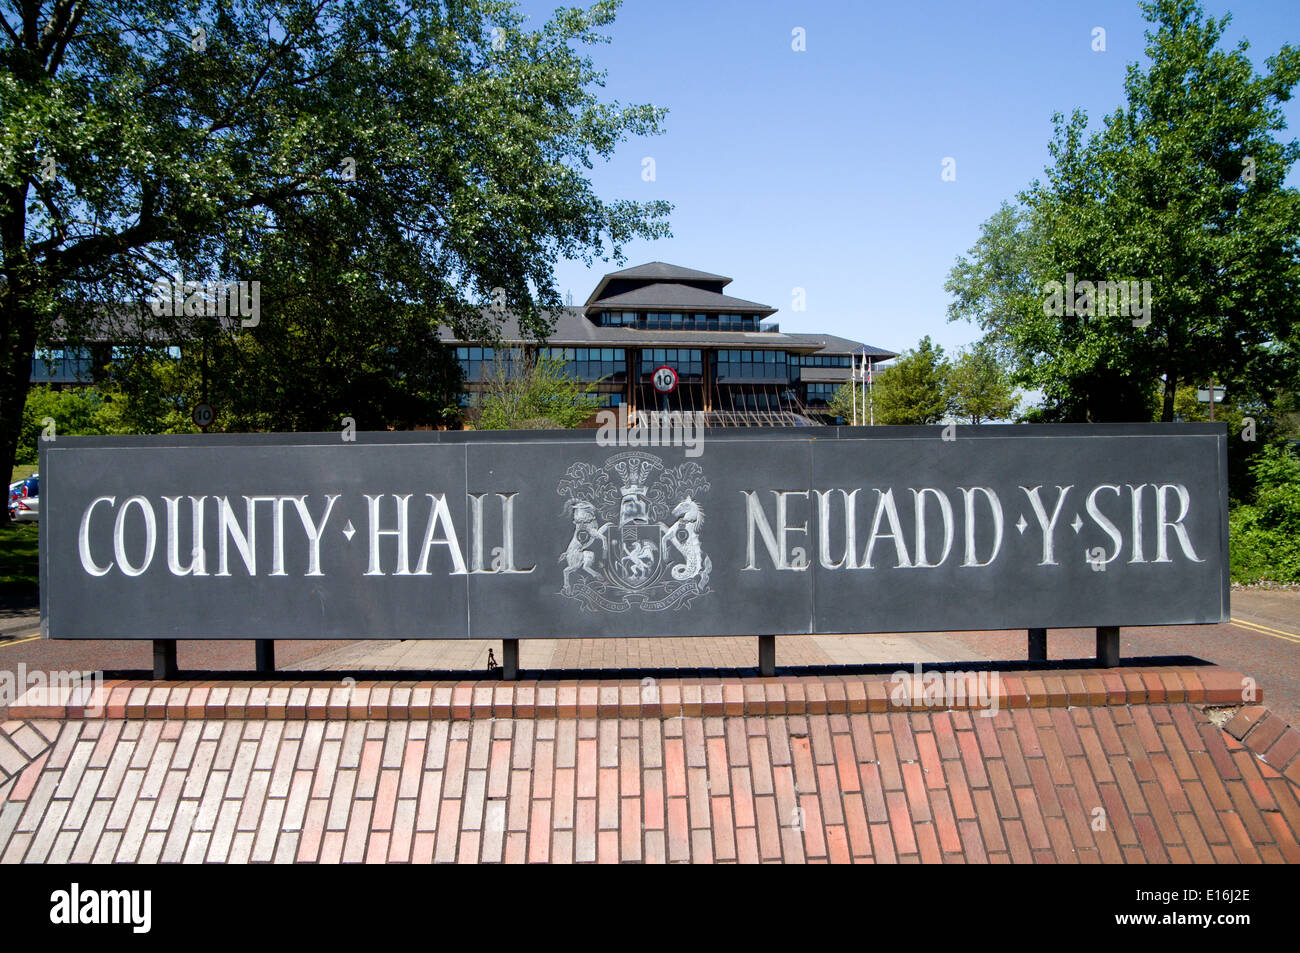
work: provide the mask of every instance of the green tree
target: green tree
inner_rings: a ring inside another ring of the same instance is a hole
[[[947,378],[947,392],[951,414],[972,424],[979,424],[986,421],[1009,419],[1015,412],[1018,402],[1014,386],[992,347],[981,340],[961,353],[951,366]]]
[[[950,368],[941,346],[935,345],[927,335],[914,350],[904,352],[893,365],[876,373],[871,395],[876,424],[904,424],[923,425],[937,423],[949,414],[948,379]]]
[[[507,358],[499,356],[487,372],[478,406],[477,427],[487,430],[516,429],[572,429],[588,421],[600,406],[600,397],[593,392],[592,385],[580,383],[568,373],[563,359],[545,355],[538,357],[526,352]]]
[[[121,361],[112,368],[112,375],[105,389],[105,397],[113,403],[120,428],[117,432],[145,434],[191,433],[196,431],[191,415],[195,404],[212,395],[205,393],[202,383],[201,364],[202,349],[196,346],[193,351],[185,350],[179,357],[154,348],[143,347],[127,350]],[[219,417],[212,430],[224,430]]]
[[[1016,384],[1044,392],[1046,420],[1148,420],[1153,399],[1161,420],[1173,420],[1179,385],[1206,384],[1212,375],[1234,392],[1261,394],[1295,380],[1297,342],[1291,301],[1300,275],[1300,193],[1282,184],[1300,149],[1275,137],[1286,125],[1279,107],[1300,80],[1300,50],[1284,45],[1258,76],[1246,56],[1245,42],[1229,52],[1218,48],[1229,18],[1206,18],[1195,0],[1156,0],[1140,4],[1149,22],[1146,69],[1131,64],[1125,81],[1126,102],[1089,135],[1086,114],[1057,115],[1046,182],[1036,182],[984,225],[980,240],[950,273],[947,289],[955,295],[948,316],[977,320],[1011,361]],[[1117,314],[1119,299],[1083,284],[1065,309],[1047,283],[1068,281],[1087,282],[1150,282],[1149,308]]]
[[[29,390],[24,411],[22,431],[15,462],[20,465],[36,464],[42,436],[49,436],[55,439],[63,435],[94,435],[120,432],[112,401],[106,400],[102,392],[93,388],[82,388],[59,390],[47,385],[38,385]]]
[[[846,423],[852,424],[858,416],[854,411],[855,389],[851,383],[846,383],[837,388],[828,404],[827,414]],[[862,398],[860,388],[855,396],[860,409]]]
[[[1264,581],[1283,583],[1300,582],[1300,460],[1285,446],[1272,445],[1264,448],[1252,464],[1257,490],[1255,502],[1234,508],[1230,518],[1230,554],[1233,579],[1245,583]]]
[[[504,304],[528,336],[543,336],[561,302],[552,267],[560,258],[621,258],[627,240],[666,236],[666,202],[601,201],[591,187],[586,171],[630,135],[658,133],[664,112],[650,105],[623,106],[597,97],[603,78],[582,47],[606,40],[617,2],[558,11],[537,30],[525,29],[523,12],[503,0],[160,0],[9,0],[0,14],[0,354],[0,464],[10,464],[19,438],[32,354],[40,340],[77,340],[87,320],[143,322],[154,317],[143,301],[156,279],[179,269],[186,280],[259,280],[266,317],[294,315],[301,340],[320,344],[309,363],[321,382],[362,366],[350,399],[328,405],[328,417],[369,397],[377,366],[372,354],[344,362],[329,355],[359,347],[359,309],[317,342],[308,302],[325,290],[350,289],[353,310],[384,301],[371,315],[371,335],[380,349],[430,338],[429,325],[446,322],[463,338],[491,338]],[[161,322],[152,337],[192,338],[203,317]],[[292,329],[284,328],[259,365],[283,371]],[[315,246],[319,267],[295,278],[292,261]],[[276,412],[304,402],[302,388],[269,405]],[[410,413],[427,411],[420,383]],[[256,345],[242,342],[224,353],[246,356]],[[254,340],[267,330],[250,326],[242,331]],[[403,306],[422,310],[419,327]],[[387,323],[409,324],[390,337]],[[273,377],[257,393],[275,394]]]

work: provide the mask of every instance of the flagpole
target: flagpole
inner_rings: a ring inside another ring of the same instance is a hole
[[[867,415],[867,379],[862,373],[862,365],[858,363],[858,355],[853,355],[853,362],[857,367],[854,372],[857,373],[858,382],[862,385],[862,412],[858,416],[858,425],[861,426]]]
[[[862,405],[862,410],[860,411],[855,403],[855,423],[860,426],[865,422],[865,411],[866,407],[865,394],[865,379],[858,361],[858,357],[855,353],[853,360],[854,366],[854,377],[856,382],[861,385]],[[855,397],[859,391],[855,390]]]
[[[852,425],[857,427],[858,423],[858,401],[857,378],[857,361],[856,354],[851,356],[851,388],[853,404]]]
[[[869,410],[867,356],[854,351],[851,360],[851,377],[853,382],[854,412],[854,422],[855,426],[867,425]],[[859,411],[858,397],[859,393],[858,388],[861,384],[861,403]]]
[[[851,423],[854,427],[858,425],[858,403],[857,380],[857,370],[856,355],[851,355],[851,372],[850,381],[852,401],[852,414]]]
[[[874,427],[874,402],[873,397],[874,377],[872,364],[868,364],[867,379],[867,398],[869,402],[869,417],[870,425]]]

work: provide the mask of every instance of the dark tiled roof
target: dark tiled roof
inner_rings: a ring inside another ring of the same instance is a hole
[[[603,276],[585,303],[590,307],[599,301],[623,294],[649,284],[675,284],[702,289],[717,294],[732,280],[728,277],[656,261],[610,273]]]
[[[813,345],[817,345],[816,349],[824,353],[841,355],[848,354],[866,354],[869,358],[883,360],[898,357],[897,353],[885,349],[863,344],[859,342],[829,334],[791,334],[790,337],[799,338]]]
[[[856,349],[865,349],[870,356],[882,359],[897,356],[892,352],[831,335],[817,334],[794,334],[767,332],[658,330],[600,326],[588,319],[579,308],[566,308],[555,316],[555,327],[547,342],[553,346],[662,347],[775,349],[807,353],[846,354],[854,353]],[[502,323],[501,338],[503,342],[517,342],[522,339],[515,316],[507,315]],[[477,344],[482,342],[458,341],[448,327],[440,331],[443,340],[449,343]]]
[[[678,283],[653,283],[619,294],[598,300],[587,306],[587,313],[591,314],[605,309],[616,310],[621,308],[710,312],[726,312],[745,311],[765,316],[775,313],[776,309],[759,303],[733,297],[713,291]]]
[[[732,278],[661,262],[655,261],[606,274],[605,278],[642,279],[657,281],[687,281],[720,282],[724,285],[731,282]]]

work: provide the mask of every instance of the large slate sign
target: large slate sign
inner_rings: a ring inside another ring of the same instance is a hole
[[[1220,424],[1112,426],[991,426],[959,428],[945,440],[941,428],[810,428],[758,431],[708,430],[700,447],[599,446],[595,432],[359,434],[352,442],[333,434],[56,439],[42,448],[41,606],[44,629],[53,638],[489,638],[843,633],[1217,622],[1228,618],[1226,428]]]

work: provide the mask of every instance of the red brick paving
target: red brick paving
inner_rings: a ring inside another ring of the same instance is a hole
[[[660,680],[649,693],[641,682],[361,684],[336,702],[324,683],[122,684],[109,687],[109,706],[101,717],[69,717],[68,699],[27,699],[0,731],[0,862],[133,861],[578,862],[1300,862],[1300,735],[1261,706],[1240,707],[1241,676],[1210,667],[1027,672],[1004,678],[1000,709],[989,718],[973,707],[891,709],[881,676]],[[1232,705],[1237,709],[1221,730],[1200,706]]]

